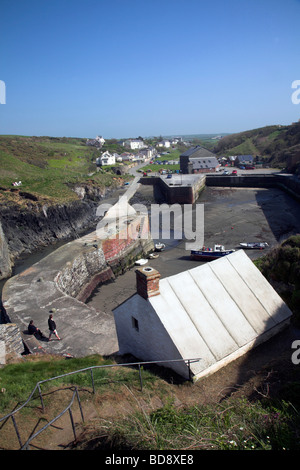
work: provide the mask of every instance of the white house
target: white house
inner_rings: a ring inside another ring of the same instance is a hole
[[[142,149],[146,147],[146,146],[143,140],[133,139],[129,139],[125,141],[124,140],[123,146],[124,146],[131,149],[132,150],[138,149]]]
[[[98,136],[94,139],[87,139],[86,145],[94,146],[98,147],[102,147],[104,145],[105,141],[105,140],[102,136]]]
[[[195,379],[211,374],[256,346],[270,338],[288,324],[292,313],[280,297],[242,249],[220,259],[196,267],[190,270],[162,279],[157,271],[150,267],[142,267],[136,270],[137,293],[115,309],[114,314],[120,354],[129,353],[144,361],[166,361],[165,366],[174,370],[183,377],[189,378],[189,371]],[[185,362],[168,362],[168,360],[197,359],[201,360],[190,364],[190,372]]]
[[[123,161],[134,161],[135,157],[135,155],[131,153],[127,152],[123,152],[120,156],[120,157],[122,160]]]
[[[101,136],[97,136],[95,140],[98,142],[102,145],[104,145],[105,141],[105,139]]]
[[[105,151],[101,156],[96,159],[96,162],[97,166],[102,166],[115,164],[116,163],[116,159],[115,154],[111,155],[108,151]]]
[[[157,143],[157,147],[163,147],[168,148],[172,145],[171,144],[169,140],[163,140]]]
[[[139,151],[138,156],[141,158],[148,159],[152,158],[156,155],[157,151],[152,147],[148,147]]]

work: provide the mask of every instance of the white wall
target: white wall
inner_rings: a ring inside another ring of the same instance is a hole
[[[119,345],[119,354],[131,353],[138,359],[145,361],[155,361],[167,359],[182,359],[182,358],[170,337],[149,301],[136,294],[114,310],[114,315]],[[169,367],[185,378],[189,378],[188,369],[184,362],[177,362],[179,363],[164,364],[163,367]],[[139,331],[134,328],[132,321],[132,316],[138,321]]]

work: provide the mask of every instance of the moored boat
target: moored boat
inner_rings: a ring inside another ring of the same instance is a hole
[[[235,251],[234,249],[227,249],[222,245],[214,245],[214,249],[207,247],[203,246],[203,248],[199,250],[191,250],[191,256],[190,254],[191,259],[196,260],[206,260],[208,261],[220,258],[229,254]]]
[[[159,254],[157,253],[152,253],[149,255],[149,259],[155,259],[159,257]]]
[[[254,242],[252,243],[240,243],[241,248],[246,249],[263,249],[269,246],[267,242]]]
[[[140,259],[135,261],[135,264],[138,265],[145,265],[148,261],[148,259],[141,259],[143,258]]]
[[[163,243],[159,243],[155,244],[155,250],[158,251],[163,251],[165,248],[165,244]]]

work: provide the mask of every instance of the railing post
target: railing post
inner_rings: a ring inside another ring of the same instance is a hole
[[[90,369],[91,375],[92,384],[93,388],[93,392],[95,395],[95,388],[94,384],[93,371],[94,370]]]
[[[71,408],[69,408],[69,413],[72,427],[73,431],[75,441],[76,440],[76,436],[75,427],[72,414]]]
[[[141,372],[141,368],[140,364],[138,364],[139,368],[139,374],[141,389],[141,393],[143,390],[143,385]]]
[[[190,382],[192,379],[192,375],[190,365],[190,360],[188,360],[188,364],[189,378]]]
[[[41,391],[40,385],[38,382],[38,389],[41,402],[42,406],[43,414],[45,410],[44,403]]]
[[[20,445],[22,448],[22,444],[20,436],[18,430],[15,419],[14,420],[14,415],[12,414],[11,416],[14,426],[18,439]]]
[[[78,390],[78,389],[76,386],[75,391],[76,389],[76,394],[78,402],[78,404],[79,406],[82,419],[83,423],[84,422],[84,418],[80,399],[79,395]]]

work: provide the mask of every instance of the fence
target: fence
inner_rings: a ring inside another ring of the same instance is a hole
[[[189,371],[189,379],[192,380],[192,375],[189,364],[200,361],[200,358],[195,358],[191,359],[181,359],[157,361],[137,362],[92,366],[87,368],[81,369],[40,381],[36,385],[27,400],[20,406],[0,419],[0,425],[2,421],[3,423],[1,427],[11,418],[13,423],[20,446],[20,450],[28,450],[31,441],[51,425],[68,411],[75,440],[76,439],[76,435],[74,422],[71,408],[74,402],[75,398],[77,398],[82,420],[84,423],[84,418],[77,387],[75,387],[72,397],[66,408],[50,421],[42,428],[34,434],[30,436],[28,440],[23,444],[22,444],[20,435],[14,415],[27,405],[34,396],[37,389],[40,398],[43,412],[45,411],[44,403],[41,388],[41,384],[72,375],[85,372],[90,371],[93,391],[95,395],[95,387],[93,371],[96,369],[104,368],[123,367],[138,367],[139,379],[142,392],[143,390],[143,382],[142,378],[141,367],[145,365],[153,365],[177,362],[185,362]]]

